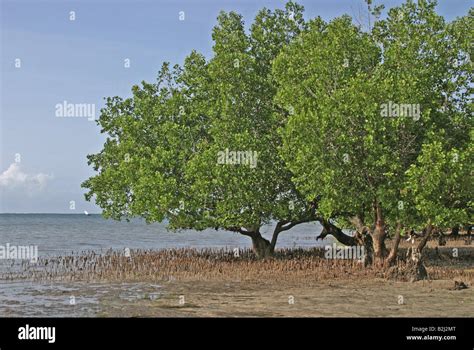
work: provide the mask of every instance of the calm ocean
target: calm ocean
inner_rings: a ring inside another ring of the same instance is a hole
[[[147,224],[143,221],[138,219],[128,222],[122,221],[106,220],[99,215],[57,214],[0,214],[0,244],[38,246],[38,256],[62,254],[87,250],[103,251],[109,249],[136,249],[140,248],[151,249],[176,248],[190,247],[195,248],[246,248],[252,246],[249,238],[233,232],[211,230],[197,231],[189,230],[178,232],[167,231],[164,223]],[[327,244],[332,241],[316,241],[316,236],[321,232],[321,226],[317,223],[299,225],[280,235],[277,247],[304,247],[308,248]],[[262,234],[270,240],[273,226],[268,225],[261,230]]]
[[[147,249],[180,248],[184,247],[203,248],[249,248],[251,243],[249,238],[233,232],[209,230],[199,232],[190,230],[177,233],[166,231],[166,224],[158,223],[149,225],[141,220],[135,220],[131,222],[120,222],[104,219],[99,215],[55,214],[0,214],[0,246],[38,246],[38,257],[75,253],[87,250],[104,251],[112,248],[117,250],[142,248]],[[48,316],[57,317],[71,316],[84,317],[91,317],[104,314],[104,304],[114,303],[119,307],[124,303],[132,303],[142,300],[144,295],[161,297],[162,286],[143,282],[128,283],[124,282],[111,283],[65,282],[32,282],[25,280],[0,280],[0,317]],[[321,230],[320,224],[314,223],[297,226],[280,235],[277,247],[313,247],[318,245],[331,244],[331,240],[319,241],[314,240]],[[0,260],[0,272],[4,269],[10,270],[10,260]],[[272,227],[268,226],[261,231],[267,238],[272,234]],[[76,299],[75,305],[70,304],[71,297]]]

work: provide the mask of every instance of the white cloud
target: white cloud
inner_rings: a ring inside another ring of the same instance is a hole
[[[53,178],[53,176],[41,173],[35,174],[27,174],[22,171],[20,165],[17,163],[12,163],[7,170],[0,174],[0,188],[24,188],[30,190],[30,191],[43,189],[46,186],[47,182]]]

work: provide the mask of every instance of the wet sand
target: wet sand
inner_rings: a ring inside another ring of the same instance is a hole
[[[96,283],[73,282],[67,283],[31,284],[29,291],[22,282],[10,284],[11,291],[15,293],[14,286],[21,290],[9,299],[3,299],[0,306],[0,315],[8,317],[18,316],[89,317],[472,317],[474,313],[474,289],[471,281],[467,290],[453,290],[454,280],[443,280],[408,282],[389,281],[379,278],[367,278],[365,279],[340,279],[310,282],[306,280],[287,282],[272,280],[255,282],[249,281],[169,281],[158,284],[146,282]]]
[[[142,299],[131,302],[120,302],[111,295],[101,300],[101,311],[97,316],[140,317],[291,317],[472,317],[474,313],[474,290],[470,288],[463,290],[450,290],[454,285],[453,281],[421,281],[413,283],[401,282],[392,282],[380,279],[374,280],[357,280],[351,281],[343,280],[320,282],[314,284],[305,282],[293,285],[283,285],[277,282],[271,283],[231,283],[205,282],[181,283],[171,282],[163,286],[163,296],[155,300]]]
[[[364,268],[357,263],[327,261],[317,256],[318,252],[286,252],[278,259],[261,261],[246,257],[235,258],[230,254],[208,252],[204,254],[188,251],[136,252],[131,259],[113,254],[107,257],[96,257],[88,273],[82,266],[82,258],[68,263],[64,267],[66,280],[35,281],[11,280],[0,282],[0,315],[8,317],[20,316],[85,317],[470,317],[474,316],[474,247],[464,247],[460,251],[460,257],[453,259],[450,253],[452,247],[445,247],[439,251],[429,250],[426,265],[432,279],[415,282],[405,282],[386,279],[378,270]],[[68,280],[77,265],[80,271],[78,277],[91,276],[96,280]],[[454,290],[455,281],[463,281],[469,288],[461,290]],[[55,279],[64,272],[56,272]],[[52,265],[55,272],[58,265]],[[95,269],[100,265],[102,270]]]

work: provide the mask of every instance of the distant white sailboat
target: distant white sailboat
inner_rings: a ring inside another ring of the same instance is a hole
[[[90,215],[89,214],[88,212],[84,210],[84,214],[86,215]]]

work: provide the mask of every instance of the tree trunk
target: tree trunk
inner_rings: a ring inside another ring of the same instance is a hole
[[[259,226],[254,225],[247,227],[229,227],[228,230],[236,232],[251,238],[253,250],[258,258],[265,258],[273,255],[274,250],[274,246],[276,243],[277,235],[272,239],[273,243],[271,243],[260,234],[259,230]]]
[[[430,222],[424,231],[424,235],[417,248],[420,253],[421,253],[423,249],[426,245],[433,231],[433,227]]]
[[[401,231],[402,227],[401,223],[397,223],[394,240],[390,253],[387,259],[387,263],[389,266],[394,264],[396,260],[398,254],[398,250],[401,239]]]
[[[461,226],[457,225],[453,227],[452,227],[451,231],[450,236],[457,237],[459,236],[459,233],[460,227]]]
[[[358,233],[359,240],[359,244],[363,246],[364,248],[364,252],[363,265],[366,267],[370,265],[372,265],[373,261],[374,254],[373,247],[373,241],[371,235],[367,232],[365,230],[363,234]]]
[[[427,238],[431,233],[431,229],[428,229],[426,235],[422,240],[418,246],[415,246],[414,241],[412,241],[412,246],[407,249],[406,256],[406,260],[405,264],[401,265],[397,264],[392,264],[392,265],[387,272],[387,277],[398,280],[409,281],[413,282],[415,281],[427,279],[429,278],[427,271],[424,265],[421,251],[424,246],[423,242],[426,242]],[[393,256],[393,248],[387,261],[390,261]],[[396,241],[394,245],[398,246],[400,239],[395,237]],[[395,262],[396,256],[395,258],[390,262]]]
[[[385,225],[381,208],[380,203],[376,202],[374,203],[375,217],[375,227],[372,234],[373,242],[374,254],[375,260],[382,263],[387,254],[387,249],[385,245],[385,240],[386,236],[385,229]]]
[[[420,242],[417,247],[414,246],[409,249],[407,253],[407,259],[406,274],[412,282],[425,279],[428,279],[428,274],[425,267],[423,263],[423,259],[422,252],[432,233],[433,227],[430,221],[425,230],[425,234]]]
[[[273,250],[271,244],[268,240],[261,236],[261,235],[258,231],[251,236],[253,249],[258,258],[265,258],[269,257],[273,255]]]
[[[473,225],[468,225],[467,227],[467,231],[465,243],[466,245],[470,245],[472,240],[471,236],[472,226]]]
[[[424,265],[421,252],[415,247],[411,247],[408,252],[409,254],[404,273],[409,281],[414,282],[420,280],[428,279],[428,274]]]

